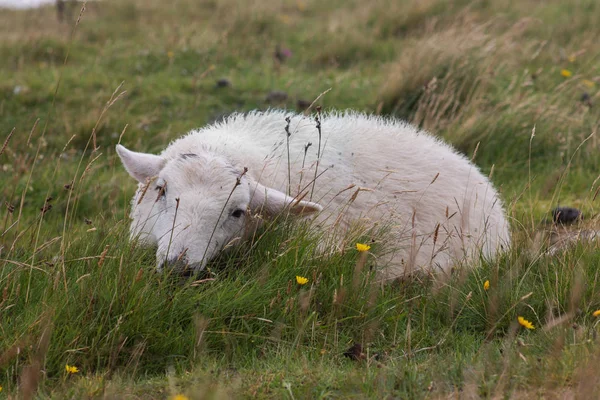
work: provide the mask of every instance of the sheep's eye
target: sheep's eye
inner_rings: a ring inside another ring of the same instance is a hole
[[[244,216],[244,210],[240,209],[235,209],[237,210],[233,211],[231,215],[235,218],[240,218],[243,214]]]
[[[166,192],[166,182],[160,182],[155,188],[156,191],[158,192],[156,200],[157,201],[165,196]]]
[[[160,199],[165,197],[166,189],[164,186],[158,186],[154,189],[158,192],[157,196],[156,201],[160,200]]]

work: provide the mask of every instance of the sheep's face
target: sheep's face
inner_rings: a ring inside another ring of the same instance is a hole
[[[165,263],[178,269],[188,267],[197,270],[202,269],[207,261],[211,259],[227,244],[243,234],[250,196],[248,183],[241,170],[235,169],[224,160],[213,156],[189,154],[168,162],[158,174],[156,179],[150,183],[148,201],[154,203],[154,210],[157,215],[156,222],[151,231],[157,243],[157,265],[159,270]]]
[[[167,160],[159,156],[132,152],[119,145],[117,151],[130,175],[141,183],[133,202],[131,234],[146,242],[157,245],[157,269],[168,266],[178,271],[188,269],[199,271],[226,246],[242,238],[255,227],[254,219],[250,216],[256,213],[274,214],[287,210],[295,214],[318,211],[322,208],[314,203],[295,200],[276,190],[267,188],[255,182],[246,175],[243,167],[234,166],[230,161],[214,153],[182,154],[176,158]]]

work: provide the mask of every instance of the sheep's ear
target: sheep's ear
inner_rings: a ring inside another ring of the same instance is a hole
[[[156,176],[164,166],[165,161],[162,157],[155,155],[130,151],[120,144],[116,146],[116,150],[125,168],[130,175],[139,182],[144,183],[150,178]]]
[[[300,201],[277,190],[263,186],[263,185],[251,182],[251,195],[250,208],[255,212],[260,212],[267,215],[275,215],[287,211],[295,215],[305,215],[321,211],[323,207],[317,203],[301,200]]]

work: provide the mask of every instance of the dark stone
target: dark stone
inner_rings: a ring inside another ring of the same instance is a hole
[[[231,82],[228,79],[222,78],[216,81],[216,87],[221,88],[223,88],[231,86]]]
[[[584,92],[581,97],[580,99],[582,103],[586,105],[590,108],[592,107],[592,102],[590,94],[588,92]]]
[[[554,223],[566,225],[567,224],[571,224],[578,221],[583,219],[583,216],[580,210],[570,207],[558,207],[552,210],[552,219]]]

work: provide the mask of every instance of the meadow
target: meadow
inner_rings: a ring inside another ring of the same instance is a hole
[[[549,255],[550,209],[560,205],[576,206],[584,212],[584,227],[594,226],[599,180],[600,3],[594,0],[455,0],[333,0],[326,2],[311,0],[175,0],[106,0],[67,8],[60,22],[53,6],[29,10],[0,10],[0,384],[0,398],[49,399],[284,398],[400,398],[404,399],[479,398],[596,398],[600,393],[596,370],[600,359],[600,316],[600,254],[594,242],[583,241]],[[368,252],[358,252],[350,239],[343,253],[323,254],[315,250],[324,238],[307,224],[282,219],[269,224],[254,240],[220,257],[201,275],[183,281],[155,271],[155,252],[128,241],[128,209],[136,185],[123,169],[114,150],[118,142],[138,151],[159,152],[174,138],[232,112],[274,107],[303,112],[314,101],[324,109],[351,109],[405,119],[445,139],[474,161],[499,189],[511,221],[514,245],[503,257],[471,268],[459,268],[451,277],[421,276],[385,285],[378,284],[373,271],[377,264],[377,236],[363,236],[359,241],[375,240]],[[517,322],[520,316],[532,324],[532,330]],[[306,285],[297,284],[296,275],[308,278]]]

